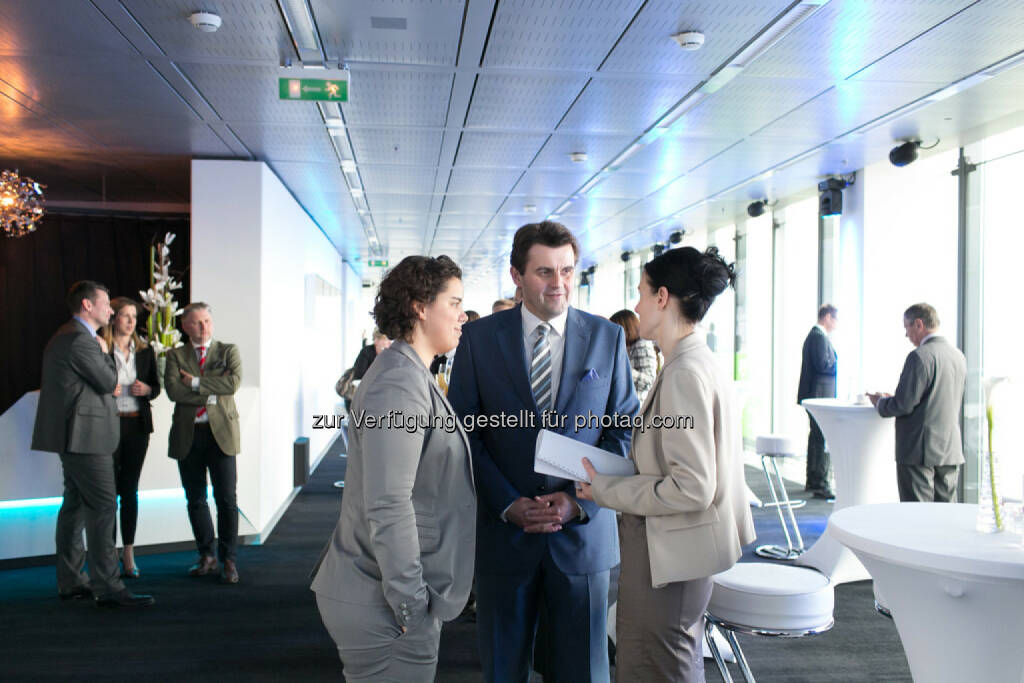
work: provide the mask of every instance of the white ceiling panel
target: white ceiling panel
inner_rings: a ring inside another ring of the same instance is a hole
[[[642,0],[626,0],[615,2],[604,0],[576,0],[572,2],[561,0],[505,0],[499,3],[488,42],[488,49],[484,61],[484,66],[521,69],[596,70],[642,4]]]
[[[525,173],[512,192],[515,195],[532,195],[552,197],[567,197],[581,187],[592,174],[585,171],[573,172],[564,172],[540,170],[536,171],[530,170]]]
[[[451,216],[462,214],[470,215],[481,214],[494,214],[505,200],[505,195],[456,195],[448,194],[445,199],[443,207],[444,215]]]
[[[619,72],[671,74],[689,74],[707,77],[790,4],[789,0],[738,0],[690,2],[681,3],[676,0],[650,0],[616,47],[602,70],[608,72]],[[699,51],[683,51],[670,36],[683,31],[699,31],[705,34],[706,42]]]
[[[752,76],[809,79],[817,79],[825,83],[833,83],[844,79],[941,22],[969,4],[971,0],[920,0],[908,2],[904,0],[875,0],[868,2],[853,0],[831,0],[746,69],[747,74]]]
[[[475,235],[493,218],[493,212],[486,212],[477,214],[442,214],[437,224],[438,231],[444,231],[448,233],[456,231],[464,232],[469,231]]]
[[[617,132],[639,134],[654,123],[695,86],[700,82],[698,77],[684,75],[668,78],[649,78],[641,79],[620,77],[594,79],[576,102],[559,127],[560,131]]]
[[[345,62],[363,62],[453,66],[457,58],[464,4],[463,0],[361,0],[357,2],[339,2],[335,0],[310,0],[322,38],[324,50],[329,60]],[[394,28],[376,28],[381,26]]]
[[[335,161],[336,157],[330,137],[323,126],[298,126],[266,125],[258,123],[240,122],[232,124],[231,128],[256,157],[262,160],[272,159],[286,161],[305,161],[318,164]]]
[[[447,189],[448,194],[475,194],[498,195],[503,197],[509,193],[522,173],[521,169],[498,169],[476,168],[466,169],[456,168],[452,170]]]
[[[635,199],[624,199],[593,197],[575,199],[560,215],[568,220],[572,218],[578,221],[579,216],[605,218],[616,214],[635,203]]]
[[[555,127],[588,80],[585,76],[505,75],[484,72],[480,75],[475,86],[472,103],[466,124],[470,128],[480,128],[522,130],[549,130]]]
[[[547,135],[512,133],[467,132],[463,132],[456,159],[457,166],[503,167],[523,167],[527,166],[547,139]]]
[[[0,4],[0,54],[15,55],[38,51],[39,47],[43,47],[52,54],[104,56],[121,59],[138,53],[92,3],[75,0],[50,0],[43,2],[36,0],[8,0]],[[11,75],[4,69],[3,74]]]
[[[374,216],[391,214],[410,215],[422,215],[429,213],[432,195],[392,194],[369,194],[365,196],[368,204]]]
[[[341,105],[347,125],[388,125],[441,127],[445,125],[452,79],[451,73],[420,72],[390,69],[353,68],[349,80],[349,101]]]
[[[437,165],[443,132],[438,130],[393,127],[395,128],[352,128],[348,131],[357,163],[387,164],[420,166]]]
[[[209,6],[189,0],[120,0],[126,9],[170,59],[184,61],[195,61],[203,59],[238,60],[261,60],[280,63],[281,57],[295,54],[276,2],[272,0],[219,0]],[[215,34],[197,31],[191,23],[188,17],[197,10],[214,10],[221,16],[223,23]]]
[[[408,194],[428,194],[432,192],[437,172],[436,167],[412,167],[359,164],[358,169],[364,188],[367,192],[378,194],[387,193]]]
[[[582,170],[596,172],[600,170],[632,142],[634,136],[614,135],[593,135],[578,133],[555,133],[549,139],[533,164],[533,168],[559,169],[577,172]],[[587,155],[587,159],[582,162],[571,161],[570,154],[581,151]]]

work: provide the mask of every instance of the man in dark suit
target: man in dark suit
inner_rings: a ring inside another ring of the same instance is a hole
[[[240,452],[239,418],[234,399],[243,377],[238,346],[213,340],[212,311],[207,303],[195,302],[185,307],[182,317],[182,326],[190,342],[168,352],[166,357],[165,388],[168,396],[175,404],[169,441],[168,456],[178,460],[179,472],[187,501],[188,513],[200,558],[189,570],[190,576],[205,576],[218,572],[218,555],[223,565],[221,581],[228,584],[239,583],[236,561],[238,524],[236,455]],[[212,484],[217,510],[217,556],[214,555],[214,530],[207,499],[207,471]]]
[[[456,353],[448,397],[460,416],[477,420],[526,415],[535,424],[478,427],[469,433],[478,495],[477,580],[477,621],[485,680],[495,682],[527,682],[540,606],[546,607],[549,660],[545,680],[599,682],[609,679],[606,629],[609,570],[619,562],[615,513],[576,498],[572,481],[534,473],[534,450],[539,429],[545,427],[624,457],[628,453],[631,430],[625,426],[602,429],[597,422],[575,430],[575,417],[615,415],[631,418],[638,409],[621,327],[568,306],[579,248],[574,237],[563,225],[547,221],[523,226],[515,235],[510,261],[512,277],[524,295],[521,305],[466,325]]]
[[[151,596],[131,594],[120,579],[115,543],[116,494],[113,455],[119,441],[118,413],[113,393],[117,383],[115,363],[103,338],[97,335],[98,328],[109,323],[112,313],[107,288],[93,281],[80,281],[71,287],[66,301],[73,318],[59,328],[44,350],[41,388],[32,441],[32,449],[59,453],[64,475],[64,496],[57,520],[56,541],[58,594],[62,600],[95,597],[97,606],[124,607],[149,605],[155,602]],[[84,526],[89,551],[83,547],[82,535]],[[87,556],[89,567],[88,577],[83,571]]]
[[[897,480],[901,502],[956,502],[959,466],[964,462],[960,424],[960,415],[966,383],[966,361],[962,352],[938,334],[939,320],[935,308],[922,302],[905,310],[903,322],[907,338],[917,347],[907,356],[895,394],[868,394],[881,417],[895,417]]]
[[[837,309],[828,303],[819,308],[817,323],[805,338],[802,350],[802,361],[798,391],[798,403],[808,398],[834,398],[836,394],[837,354],[828,336],[837,326]],[[816,498],[835,498],[829,482],[830,458],[825,448],[825,441],[822,431],[812,415],[808,414],[810,425],[807,448],[806,475],[806,490],[811,491]]]

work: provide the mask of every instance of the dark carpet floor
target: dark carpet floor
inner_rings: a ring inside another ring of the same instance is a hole
[[[334,645],[321,625],[309,584],[309,573],[336,520],[341,495],[331,484],[344,475],[344,459],[328,454],[264,545],[241,547],[238,559],[241,583],[227,587],[213,580],[190,578],[184,572],[194,559],[194,552],[138,553],[142,578],[130,584],[132,590],[155,594],[157,605],[139,610],[100,610],[87,601],[62,602],[57,599],[52,565],[0,570],[0,681],[164,681],[336,681],[342,679]],[[823,635],[793,640],[740,637],[756,677],[762,681],[910,681],[908,668],[894,625],[874,611],[870,582],[860,582],[836,587],[835,629]],[[437,681],[456,683],[481,681],[474,623],[463,619],[444,626]],[[820,533],[832,505],[815,500],[797,513],[808,545]],[[782,541],[777,519],[769,510],[754,510],[760,543]],[[768,490],[759,471],[748,467],[747,477],[756,493],[765,498]],[[721,680],[712,662],[708,660],[707,681]],[[802,493],[794,486],[791,496]]]

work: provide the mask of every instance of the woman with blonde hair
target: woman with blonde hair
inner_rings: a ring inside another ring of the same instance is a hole
[[[160,389],[154,351],[137,333],[138,304],[130,298],[118,297],[110,302],[115,315],[102,333],[117,367],[118,383],[114,391],[120,418],[120,442],[113,455],[116,491],[120,499],[120,523],[123,546],[122,577],[133,579],[140,575],[134,556],[134,546],[138,512],[138,485],[153,426],[150,402],[159,395]]]

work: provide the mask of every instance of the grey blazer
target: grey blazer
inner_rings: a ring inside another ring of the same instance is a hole
[[[118,380],[114,358],[103,353],[97,341],[79,321],[72,319],[59,327],[44,349],[41,388],[32,441],[32,449],[48,452],[109,455],[116,450],[121,436],[116,403],[113,392]]]
[[[445,621],[458,617],[466,601],[472,584],[475,541],[476,504],[468,442],[454,410],[411,346],[398,340],[375,358],[356,392],[350,413],[346,483],[339,520],[312,583],[312,590],[331,599],[371,609],[391,609],[398,625],[413,628],[428,614]]]
[[[964,463],[960,425],[960,414],[965,389],[966,363],[964,354],[942,337],[936,336],[927,340],[908,355],[894,396],[878,399],[877,410],[882,417],[896,417],[896,463],[906,465],[932,466],[957,465]]]

